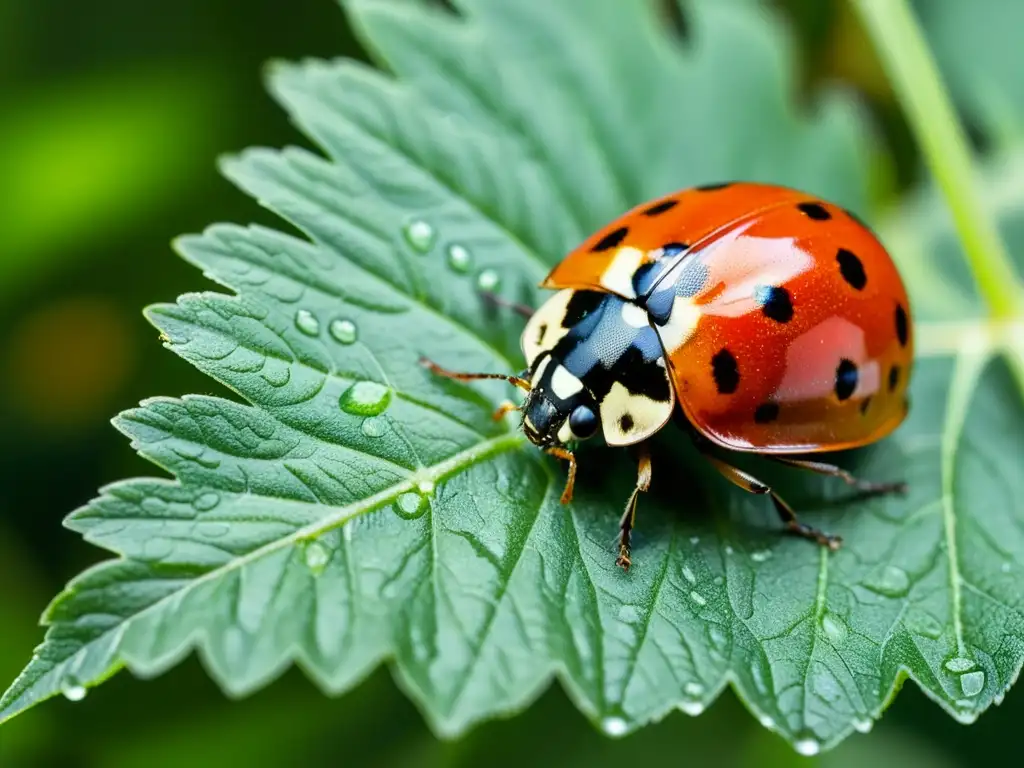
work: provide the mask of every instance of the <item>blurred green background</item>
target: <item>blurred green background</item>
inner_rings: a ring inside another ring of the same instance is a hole
[[[0,616],[0,688],[11,682],[43,637],[36,620],[47,602],[75,573],[104,556],[59,525],[68,512],[90,499],[101,485],[126,476],[155,473],[109,425],[110,416],[148,396],[195,392],[223,394],[218,386],[163,349],[140,313],[143,305],[212,286],[170,251],[170,239],[218,220],[277,222],[216,175],[215,156],[251,145],[279,146],[302,141],[262,88],[261,67],[269,58],[363,56],[334,0],[93,0],[0,0],[0,329]],[[53,700],[0,729],[0,766],[254,766],[370,764],[467,765],[477,762],[606,765],[653,760],[700,765],[879,765],[964,766],[999,760],[1015,746],[1024,700],[1016,690],[972,727],[959,726],[910,684],[870,736],[854,736],[834,752],[808,761],[764,729],[727,693],[698,720],[679,713],[621,742],[598,735],[555,685],[527,714],[481,727],[459,743],[437,743],[412,705],[381,669],[346,698],[326,699],[296,670],[245,702],[228,702],[192,659],[159,680],[143,682],[124,674],[91,693],[84,704]],[[963,107],[978,153],[1016,142],[1024,94],[1012,30],[1024,23],[1021,0],[922,0],[918,4]],[[776,0],[796,39],[805,90],[822,81],[845,80],[871,109],[890,162],[879,166],[878,203],[892,203],[924,177],[920,160],[871,49],[844,0]],[[991,89],[972,86],[991,72],[1000,73]],[[963,41],[983,56],[954,56]],[[937,6],[962,8],[930,16]]]

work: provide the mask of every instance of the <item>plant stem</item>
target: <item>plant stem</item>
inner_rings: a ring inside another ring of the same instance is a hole
[[[955,112],[932,55],[907,0],[850,0],[862,18],[908,118],[912,130],[950,208],[969,267],[991,314],[999,319],[1019,315],[1020,305],[1017,274],[993,219],[981,202],[975,186],[971,154],[965,133]]]

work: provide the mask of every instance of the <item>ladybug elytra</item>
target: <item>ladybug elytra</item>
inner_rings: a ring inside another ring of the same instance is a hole
[[[555,267],[540,286],[558,291],[528,319],[520,342],[528,366],[521,376],[452,372],[424,360],[435,373],[463,381],[486,378],[507,380],[528,393],[522,405],[505,403],[495,416],[520,409],[524,434],[535,445],[570,464],[562,503],[571,499],[577,465],[571,446],[600,432],[608,446],[636,446],[639,457],[637,482],[622,515],[617,565],[630,568],[630,541],[639,493],[649,489],[652,465],[645,444],[680,409],[699,449],[726,478],[748,492],[769,495],[787,530],[836,550],[841,540],[801,523],[791,507],[767,485],[712,453],[722,451],[750,452],[842,480],[861,490],[880,494],[904,489],[904,483],[868,483],[829,463],[798,459],[794,455],[848,449],[876,442],[905,419],[913,346],[908,297],[897,269],[879,241],[854,215],[831,203],[793,189],[757,183],[729,183],[692,188],[638,206],[590,237]]]

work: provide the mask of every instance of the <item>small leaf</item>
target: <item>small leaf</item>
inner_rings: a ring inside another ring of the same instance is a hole
[[[833,482],[766,470],[809,522],[842,535],[847,543],[836,555],[782,535],[767,505],[717,480],[668,429],[657,444],[652,492],[642,501],[631,572],[614,567],[613,540],[635,469],[620,452],[585,451],[575,500],[559,504],[564,468],[531,448],[510,424],[489,419],[508,387],[492,382],[465,387],[431,377],[417,362],[421,355],[468,370],[518,371],[520,322],[480,300],[479,287],[537,304],[536,282],[569,247],[629,205],[680,186],[739,177],[789,183],[863,210],[867,131],[851,103],[832,92],[809,117],[794,110],[789,45],[774,18],[754,3],[687,2],[688,40],[661,26],[651,4],[618,0],[460,0],[458,17],[420,3],[351,0],[349,15],[392,76],[346,61],[276,67],[271,88],[329,159],[301,149],[251,150],[223,164],[229,178],[306,234],[307,240],[263,228],[220,225],[177,243],[182,255],[236,295],[192,294],[148,312],[171,349],[246,401],[196,396],[148,401],[115,421],[139,452],[175,477],[118,482],[67,521],[88,540],[121,556],[77,577],[47,610],[47,642],[0,702],[0,721],[60,691],[95,685],[124,665],[140,676],[160,673],[195,648],[222,687],[235,696],[256,690],[295,660],[326,692],[344,692],[386,658],[440,735],[457,735],[482,719],[525,707],[555,675],[595,725],[618,737],[677,708],[696,716],[730,683],[761,722],[810,755],[870,726],[908,674],[957,719],[968,723],[1003,694],[1021,667],[1022,513],[1015,461],[1024,448],[1020,391],[990,336],[946,337],[934,323],[918,328],[928,353],[916,366],[911,417],[893,437],[842,461],[866,477],[909,480],[909,496],[853,502]],[[960,322],[979,327],[966,297]]]

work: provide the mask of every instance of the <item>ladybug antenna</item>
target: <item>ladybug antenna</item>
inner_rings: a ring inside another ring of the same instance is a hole
[[[504,380],[528,392],[532,389],[530,382],[523,378],[518,376],[493,373],[464,373],[451,371],[441,367],[426,358],[421,357],[419,363],[436,374],[458,381],[465,381],[489,379]]]

